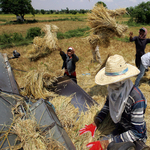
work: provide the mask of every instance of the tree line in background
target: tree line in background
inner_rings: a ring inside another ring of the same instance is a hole
[[[9,14],[14,14],[17,16],[21,16],[24,21],[24,15],[27,14],[33,14],[31,15],[40,14],[74,14],[74,15],[78,13],[80,14],[84,14],[88,12],[91,12],[91,10],[86,10],[82,9],[78,10],[69,10],[69,9],[67,6],[66,9],[56,10],[43,10],[45,9],[38,10],[33,8],[31,4],[31,0],[0,0],[0,6],[1,10],[0,13]],[[143,2],[138,5],[134,7],[130,7],[126,8],[127,11],[130,17],[129,23],[130,22],[141,23],[144,23],[149,24],[150,22],[150,1],[146,2]],[[103,6],[107,8],[107,6],[104,2],[100,1],[99,1],[94,5],[98,5],[103,4]]]

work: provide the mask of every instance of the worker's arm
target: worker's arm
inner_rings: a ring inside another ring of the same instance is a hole
[[[66,55],[62,50],[59,46],[58,51],[60,51],[60,54],[63,60],[67,59],[66,58]]]
[[[133,40],[132,41],[133,36],[133,32],[130,32],[129,34],[130,38],[129,36],[129,41],[132,42]]]
[[[109,101],[107,96],[107,99],[103,107],[99,113],[94,117],[94,123],[96,124],[97,128],[101,122],[102,124],[102,122],[106,117],[109,112]]]

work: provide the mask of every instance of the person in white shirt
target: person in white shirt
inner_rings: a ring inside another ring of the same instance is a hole
[[[135,82],[135,86],[138,87],[141,79],[143,76],[146,70],[146,68],[147,70],[150,65],[150,52],[149,52],[145,54],[141,57],[141,62],[139,70],[140,70],[140,73],[139,73]]]

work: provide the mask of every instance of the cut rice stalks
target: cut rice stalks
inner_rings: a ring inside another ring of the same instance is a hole
[[[41,98],[46,99],[48,97],[52,97],[57,95],[53,92],[48,89],[54,89],[55,87],[53,86],[53,82],[56,82],[57,80],[55,75],[51,73],[51,74],[47,72],[37,71],[38,70],[33,70],[31,71],[25,76],[24,80],[24,82],[25,80],[24,85],[25,83],[24,88],[21,92],[22,95],[25,96],[33,97],[33,98],[37,99]]]
[[[99,39],[96,36],[94,37],[99,40],[94,40],[91,40],[90,44],[94,43],[95,44],[103,46],[108,47],[110,43],[110,39],[116,36],[119,37],[123,36],[124,34],[124,32],[126,32],[128,28],[128,26],[120,24],[117,24],[115,18],[113,18],[115,14],[115,13],[119,15],[120,15],[126,12],[125,9],[121,9],[113,11],[109,10],[102,5],[98,5],[93,8],[91,13],[88,13],[88,24],[91,28],[91,37],[88,39],[93,39],[93,34],[99,36]]]
[[[39,37],[35,37],[33,41],[33,45],[31,50],[28,50],[26,57],[34,61],[35,60],[36,60],[49,54],[55,50],[59,47],[57,36],[57,33],[59,29],[57,26],[53,25],[45,25],[42,29],[41,31],[45,33],[45,36],[43,38]]]

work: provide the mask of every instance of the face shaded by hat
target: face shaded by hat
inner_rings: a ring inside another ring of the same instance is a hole
[[[118,82],[134,76],[135,76],[141,72],[134,66],[129,64],[126,64],[126,63],[123,57],[119,55],[113,55],[115,56],[110,56],[107,61],[105,67],[99,71],[95,77],[95,82],[100,85],[106,85]]]

